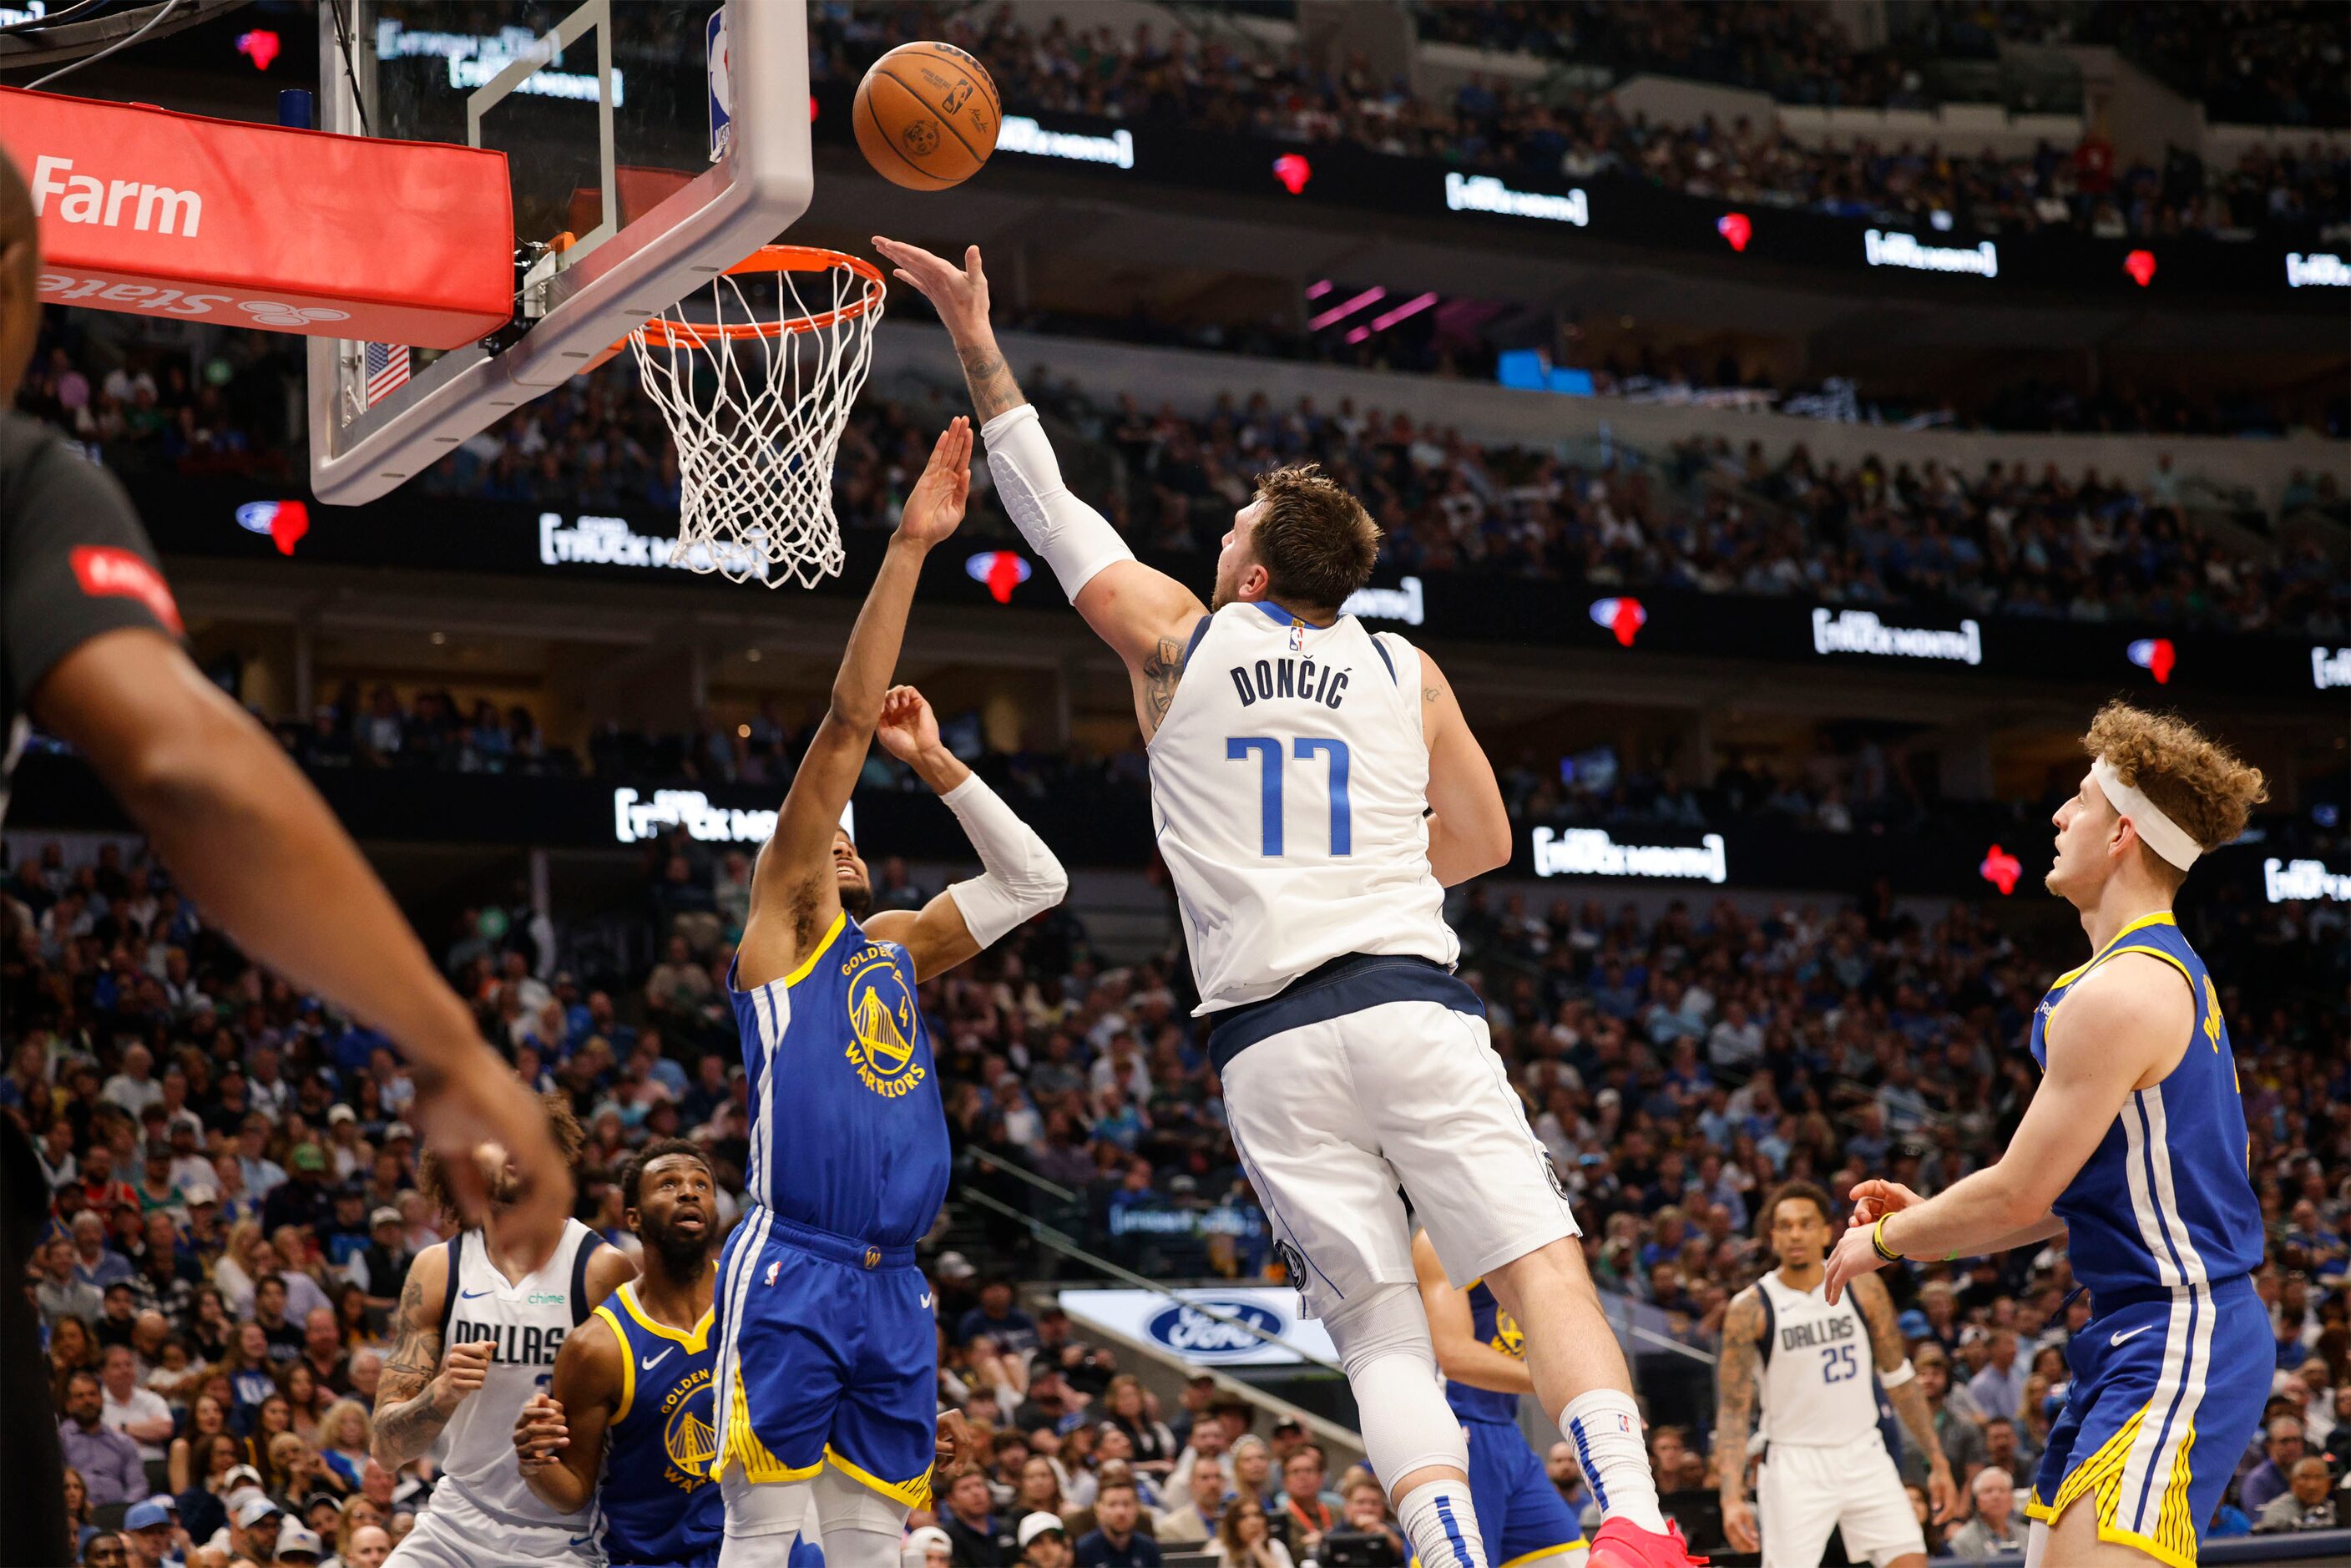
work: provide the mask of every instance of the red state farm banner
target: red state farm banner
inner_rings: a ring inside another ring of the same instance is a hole
[[[441,143],[392,141],[207,118],[157,109],[0,88],[0,141],[25,176],[40,219],[42,298],[47,302],[446,350],[472,341],[509,321],[515,287],[511,198],[505,154]]]

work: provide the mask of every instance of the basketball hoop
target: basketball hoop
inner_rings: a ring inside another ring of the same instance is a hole
[[[878,267],[862,259],[820,247],[768,245],[713,279],[714,307],[709,320],[689,320],[676,305],[647,319],[629,335],[644,388],[665,417],[679,455],[681,495],[679,531],[670,564],[776,586],[787,576],[808,587],[841,570],[844,556],[832,503],[831,480],[840,436],[871,365],[872,327],[882,315],[886,287]],[[766,277],[775,279],[775,299],[756,299],[741,279]]]

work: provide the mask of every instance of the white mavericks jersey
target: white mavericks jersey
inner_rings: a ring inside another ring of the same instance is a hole
[[[562,1238],[545,1264],[519,1281],[510,1281],[491,1263],[479,1228],[462,1232],[450,1242],[449,1291],[444,1312],[444,1346],[486,1340],[496,1342],[484,1385],[463,1402],[444,1429],[435,1457],[444,1474],[440,1485],[490,1519],[520,1529],[563,1529],[575,1537],[588,1532],[594,1507],[571,1515],[552,1511],[524,1483],[512,1441],[514,1422],[524,1403],[548,1386],[558,1351],[566,1338],[600,1303],[584,1301],[588,1260],[604,1242],[578,1219],[567,1219]]]
[[[1204,1015],[1264,999],[1323,963],[1351,954],[1416,956],[1450,967],[1459,945],[1442,917],[1443,890],[1428,865],[1426,816],[1429,762],[1422,729],[1418,653],[1399,635],[1370,632],[1352,615],[1319,629],[1263,601],[1230,603],[1201,621],[1186,655],[1182,681],[1148,748],[1157,843],[1175,883]]]
[[[1765,1334],[1761,1349],[1765,1364],[1761,1386],[1761,1436],[1772,1446],[1835,1447],[1879,1435],[1875,1366],[1866,1326],[1850,1291],[1834,1306],[1826,1301],[1823,1284],[1802,1292],[1782,1281],[1775,1269],[1758,1281],[1766,1310]]]

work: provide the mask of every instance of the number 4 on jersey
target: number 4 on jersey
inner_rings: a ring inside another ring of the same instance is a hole
[[[1262,854],[1270,859],[1284,856],[1282,777],[1283,760],[1281,740],[1269,737],[1237,737],[1227,739],[1226,754],[1228,760],[1245,760],[1254,752],[1260,764]],[[1352,854],[1351,810],[1348,796],[1350,756],[1346,742],[1332,738],[1299,737],[1293,740],[1293,758],[1309,762],[1318,753],[1327,754],[1330,813],[1330,852],[1333,857]]]

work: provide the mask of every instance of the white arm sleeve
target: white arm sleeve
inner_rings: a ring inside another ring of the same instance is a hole
[[[948,890],[974,938],[984,949],[1037,913],[1059,904],[1067,890],[1066,871],[1042,841],[976,773],[940,798],[958,820],[986,869],[983,876],[953,884]]]
[[[1034,405],[1023,403],[987,421],[981,433],[991,473],[1003,505],[1030,548],[1044,558],[1072,603],[1081,588],[1105,567],[1116,561],[1134,559],[1132,550],[1101,512],[1069,492]]]

